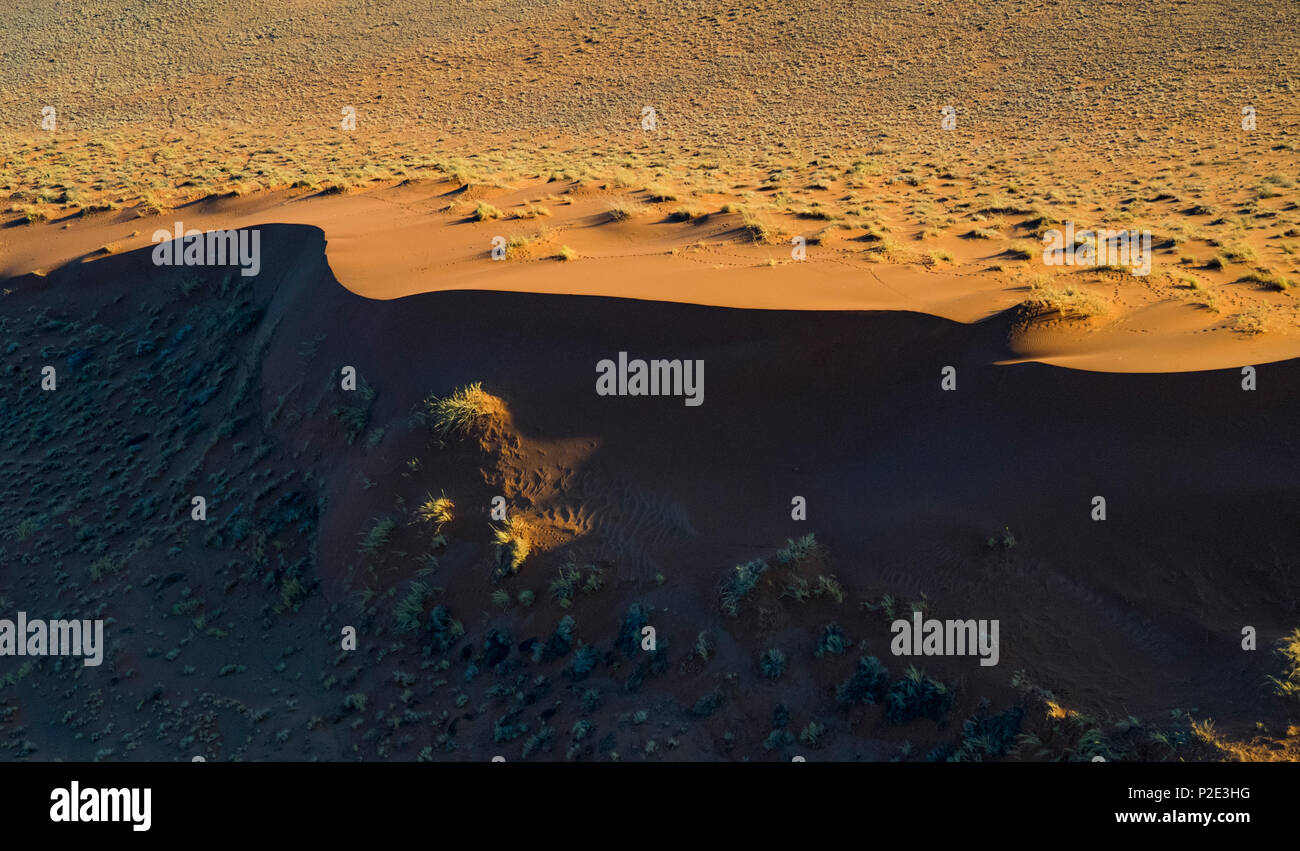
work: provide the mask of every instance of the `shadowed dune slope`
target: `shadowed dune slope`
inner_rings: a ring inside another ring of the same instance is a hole
[[[1079,705],[1151,712],[1194,705],[1226,722],[1250,723],[1274,660],[1239,649],[1242,625],[1258,627],[1262,644],[1294,626],[1300,535],[1293,521],[1297,445],[1289,434],[1300,404],[1300,367],[1292,360],[1259,368],[1259,390],[1244,392],[1236,369],[1179,374],[1104,374],[1033,364],[1006,365],[1007,317],[966,325],[914,313],[751,311],[608,298],[481,292],[426,293],[380,303],[354,295],[333,280],[317,229],[270,225],[263,234],[266,250],[291,261],[268,266],[255,286],[266,305],[246,367],[256,373],[264,410],[303,388],[337,387],[338,368],[351,364],[377,392],[370,422],[386,429],[377,449],[339,445],[321,457],[330,505],[321,520],[320,568],[327,587],[346,584],[343,566],[370,497],[355,486],[358,475],[390,475],[428,439],[407,425],[420,400],[477,380],[508,403],[515,432],[511,450],[482,481],[473,468],[445,474],[501,493],[585,548],[611,557],[628,579],[659,570],[691,591],[675,594],[675,616],[688,625],[711,620],[718,576],[759,546],[814,530],[836,557],[846,586],[929,596],[932,613],[1002,620],[1002,662],[996,670],[962,668],[961,674],[994,690],[1017,668]],[[141,251],[61,270],[42,283],[24,277],[6,309],[77,299],[86,291],[146,294],[178,272],[155,270]],[[704,405],[690,408],[674,397],[599,397],[595,391],[596,363],[619,354],[704,361]],[[278,431],[285,441],[309,440],[323,425],[309,417]],[[1008,526],[1019,543],[1007,553],[989,553],[983,542]],[[794,495],[808,500],[808,521],[789,519]],[[940,391],[940,369],[957,370],[957,391]],[[1107,520],[1089,519],[1095,495],[1107,499]],[[320,354],[305,370],[301,349],[315,340]]]

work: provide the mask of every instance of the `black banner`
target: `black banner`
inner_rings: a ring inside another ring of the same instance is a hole
[[[669,810],[742,806],[731,818],[737,831],[751,830],[777,815],[782,820],[835,820],[870,814],[872,822],[923,825],[927,834],[955,829],[969,835],[997,836],[1013,825],[1046,827],[1065,837],[1080,832],[1194,834],[1228,839],[1256,827],[1279,829],[1287,823],[1294,784],[1293,768],[1279,764],[979,764],[942,766],[915,763],[572,765],[568,764],[364,763],[6,764],[0,767],[0,784],[6,791],[5,824],[9,829],[52,837],[111,837],[128,842],[147,839],[241,839],[275,827],[302,838],[427,829],[431,820],[506,808],[511,818],[496,827],[504,833],[536,830],[568,811],[567,820],[637,808],[648,814]],[[686,838],[687,825],[662,823],[679,841]],[[637,822],[651,836],[658,819]]]

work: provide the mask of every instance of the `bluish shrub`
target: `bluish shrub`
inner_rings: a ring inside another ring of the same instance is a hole
[[[875,704],[884,697],[888,684],[888,670],[873,656],[859,657],[854,675],[837,689],[837,698],[840,704],[846,708],[861,703]]]
[[[912,665],[902,677],[891,685],[886,700],[886,717],[891,723],[900,724],[918,717],[940,721],[950,705],[953,697],[944,684],[927,676]]]
[[[778,679],[784,674],[786,666],[786,656],[779,648],[769,648],[763,652],[760,658],[760,667],[764,677],[770,679]]]

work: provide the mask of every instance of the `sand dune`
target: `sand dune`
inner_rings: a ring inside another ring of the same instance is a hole
[[[323,231],[330,268],[347,289],[371,299],[394,299],[422,292],[462,289],[603,296],[757,309],[913,311],[970,324],[1019,306],[1030,290],[1022,278],[989,269],[987,257],[949,268],[872,261],[849,248],[824,240],[796,262],[787,243],[755,244],[739,213],[714,212],[696,221],[672,222],[672,204],[648,205],[631,221],[611,221],[608,209],[619,194],[582,192],[572,185],[545,183],[463,199],[464,190],[453,183],[401,185],[354,194],[285,193],[194,203],[162,217],[108,214],[13,228],[0,245],[0,271],[10,275],[55,268],[74,260],[91,264],[106,253],[149,247],[155,229],[171,231],[178,220],[188,229],[254,228],[271,223],[309,225]],[[1165,372],[1212,369],[1285,360],[1300,352],[1300,327],[1288,320],[1295,311],[1291,296],[1238,285],[1235,297],[1277,314],[1269,333],[1244,335],[1220,314],[1183,299],[1167,279],[1145,279],[1120,271],[1100,278],[1095,291],[1116,293],[1102,317],[1070,321],[1054,315],[1027,317],[1012,330],[1009,349],[1019,358],[1084,369],[1119,372]],[[469,213],[479,202],[527,210],[530,199],[542,196],[563,200],[544,220],[473,220]],[[518,236],[527,242],[500,262],[492,260],[492,245]],[[562,245],[577,246],[578,260],[563,262],[557,255]],[[458,213],[446,208],[460,201]]]
[[[1299,757],[1300,606],[1296,417],[1300,403],[1300,34],[1284,1],[1158,0],[1140,7],[1029,0],[788,4],[584,0],[296,3],[251,14],[232,0],[198,0],[174,8],[133,0],[71,8],[18,0],[1,13],[0,207],[0,605],[112,620],[112,642],[101,670],[33,662],[3,673],[0,730],[4,759],[419,760],[812,760],[1293,760]],[[890,627],[912,616],[1000,621],[998,665],[961,655],[895,656]],[[632,357],[700,364],[702,399],[601,393],[602,366]],[[156,264],[154,233],[176,229],[258,235],[256,266]],[[1149,254],[1119,257],[1099,229],[1134,235]]]

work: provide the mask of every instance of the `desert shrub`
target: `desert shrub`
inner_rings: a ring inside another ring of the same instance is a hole
[[[549,750],[550,743],[553,737],[554,732],[552,728],[544,726],[526,740],[522,750],[522,757],[526,759],[533,753],[540,749]]]
[[[528,724],[519,720],[519,711],[506,713],[494,723],[493,739],[495,743],[500,743],[512,741],[528,731]]]
[[[1013,532],[1005,526],[1003,532],[998,535],[989,537],[986,541],[986,548],[993,550],[999,549],[1006,550],[1013,549],[1016,545],[1016,539]]]
[[[961,744],[947,757],[947,761],[981,761],[987,758],[997,758],[1006,754],[1020,732],[1024,711],[1020,706],[1013,706],[991,717],[984,708],[963,723],[963,738]]]
[[[375,555],[388,544],[396,524],[391,518],[381,517],[374,522],[369,530],[359,535],[363,540],[358,550],[367,555]]]
[[[1234,314],[1228,327],[1234,332],[1249,336],[1265,333],[1268,329],[1263,316],[1258,311]]]
[[[669,214],[669,220],[675,222],[692,221],[707,216],[708,212],[698,205],[688,204],[673,211]]]
[[[500,526],[492,525],[495,550],[495,568],[498,576],[516,573],[531,552],[531,543],[528,537],[526,524],[517,516],[513,516]]]
[[[955,752],[954,746],[948,744],[944,744],[935,747],[927,753],[926,762],[948,762]]]
[[[550,582],[550,591],[552,598],[558,601],[562,607],[567,607],[576,595],[581,577],[581,571],[577,566],[570,564],[559,567],[558,577]]]
[[[623,221],[628,220],[642,213],[645,209],[644,205],[629,199],[620,199],[610,203],[607,208],[608,215],[611,221]]]
[[[488,630],[484,637],[482,662],[486,666],[493,666],[505,660],[509,654],[513,644],[510,632],[494,628]]]
[[[454,432],[465,434],[471,431],[485,420],[504,413],[504,403],[497,397],[483,390],[480,381],[454,391],[450,396],[440,398],[434,397],[425,400],[424,405],[434,430],[441,436]]]
[[[696,717],[706,718],[712,715],[721,705],[723,701],[723,696],[720,691],[716,690],[699,698],[692,708],[692,712]]]
[[[433,526],[436,533],[440,532],[443,525],[451,521],[453,517],[454,502],[444,495],[434,499],[430,494],[427,499],[418,506],[415,513],[418,520]]]
[[[760,658],[760,668],[764,677],[770,679],[778,679],[784,674],[787,662],[785,654],[779,648],[769,648],[763,652]]]
[[[503,215],[501,211],[492,205],[485,202],[479,201],[471,217],[477,221],[483,221],[496,219],[500,219]]]
[[[645,187],[649,200],[655,203],[659,203],[676,201],[678,197],[675,190],[664,186],[660,184],[650,184]]]
[[[787,729],[773,729],[768,735],[764,742],[764,748],[767,750],[775,750],[782,749],[794,743],[794,736]]]
[[[569,671],[570,676],[575,682],[583,679],[595,670],[600,661],[600,653],[593,646],[584,644],[578,648],[570,664]]]
[[[1070,284],[1058,287],[1048,284],[1032,286],[1030,294],[1021,302],[1021,307],[1027,316],[1035,317],[1055,314],[1064,319],[1084,319],[1104,313],[1106,309],[1105,304],[1097,297]]]
[[[846,708],[861,703],[876,704],[885,696],[888,684],[888,671],[875,656],[859,657],[855,672],[851,678],[837,688],[837,701]]]
[[[766,216],[747,209],[741,211],[742,219],[742,229],[752,242],[763,244],[774,244],[784,241],[784,236],[781,230]]]
[[[412,580],[409,585],[407,593],[394,605],[394,617],[395,627],[398,632],[409,632],[416,631],[419,627],[419,620],[430,592],[429,585],[419,580]]]
[[[104,555],[92,562],[89,568],[89,574],[93,580],[98,581],[107,576],[115,575],[125,569],[126,559],[120,555]]]
[[[464,629],[460,622],[451,617],[448,609],[441,604],[433,608],[430,613],[429,630],[432,635],[434,649],[443,653],[456,643],[464,634]]]
[[[801,563],[816,553],[818,546],[814,534],[810,533],[797,539],[787,539],[787,545],[776,554],[773,559],[779,566],[784,566]]]
[[[579,591],[583,593],[591,593],[599,589],[603,583],[603,571],[598,567],[590,565],[581,568],[570,562],[560,568],[556,579],[550,582],[550,595],[564,608],[569,607]]]
[[[886,697],[886,717],[891,723],[900,724],[918,717],[940,721],[951,703],[952,695],[944,684],[927,676],[914,666],[909,666],[902,677],[892,684]]]
[[[586,567],[587,575],[582,587],[583,593],[593,593],[599,590],[603,585],[603,570],[599,567],[589,565]]]
[[[814,720],[808,723],[800,733],[799,740],[810,747],[817,747],[822,741],[826,733],[827,728],[823,725]]]
[[[332,409],[332,414],[343,424],[347,441],[350,446],[365,430],[369,422],[371,408],[376,394],[374,388],[363,379],[359,379],[357,389],[351,392],[355,397],[357,401],[352,404],[339,406]]]
[[[842,628],[836,623],[831,623],[825,626],[815,652],[815,656],[821,658],[827,654],[836,655],[844,655],[852,645]]]
[[[1219,254],[1222,259],[1229,262],[1238,263],[1253,262],[1256,258],[1256,253],[1253,247],[1246,243],[1238,241],[1236,242],[1225,244]]]
[[[707,662],[711,656],[715,646],[715,641],[711,632],[705,630],[698,633],[694,649],[695,655],[699,657],[702,661]]]
[[[743,598],[755,587],[769,567],[768,563],[760,559],[756,559],[734,568],[734,572],[723,585],[721,606],[724,611],[733,617],[737,615]]]
[[[624,652],[628,657],[632,657],[639,651],[642,638],[641,632],[643,627],[648,624],[648,612],[645,607],[638,603],[634,603],[628,610],[620,625],[614,646]]]
[[[547,645],[547,651],[551,657],[560,657],[566,655],[573,646],[576,623],[571,616],[565,615],[560,621]]]
[[[1275,291],[1285,291],[1294,286],[1293,282],[1284,276],[1273,273],[1266,269],[1258,269],[1238,279],[1239,282],[1250,283],[1255,283]]]
[[[1281,677],[1269,676],[1269,680],[1274,684],[1276,694],[1286,697],[1300,695],[1300,627],[1278,640],[1274,652],[1283,660],[1284,665]]]
[[[817,583],[812,592],[813,597],[828,597],[838,604],[843,602],[846,596],[846,593],[835,576],[818,575]]]

